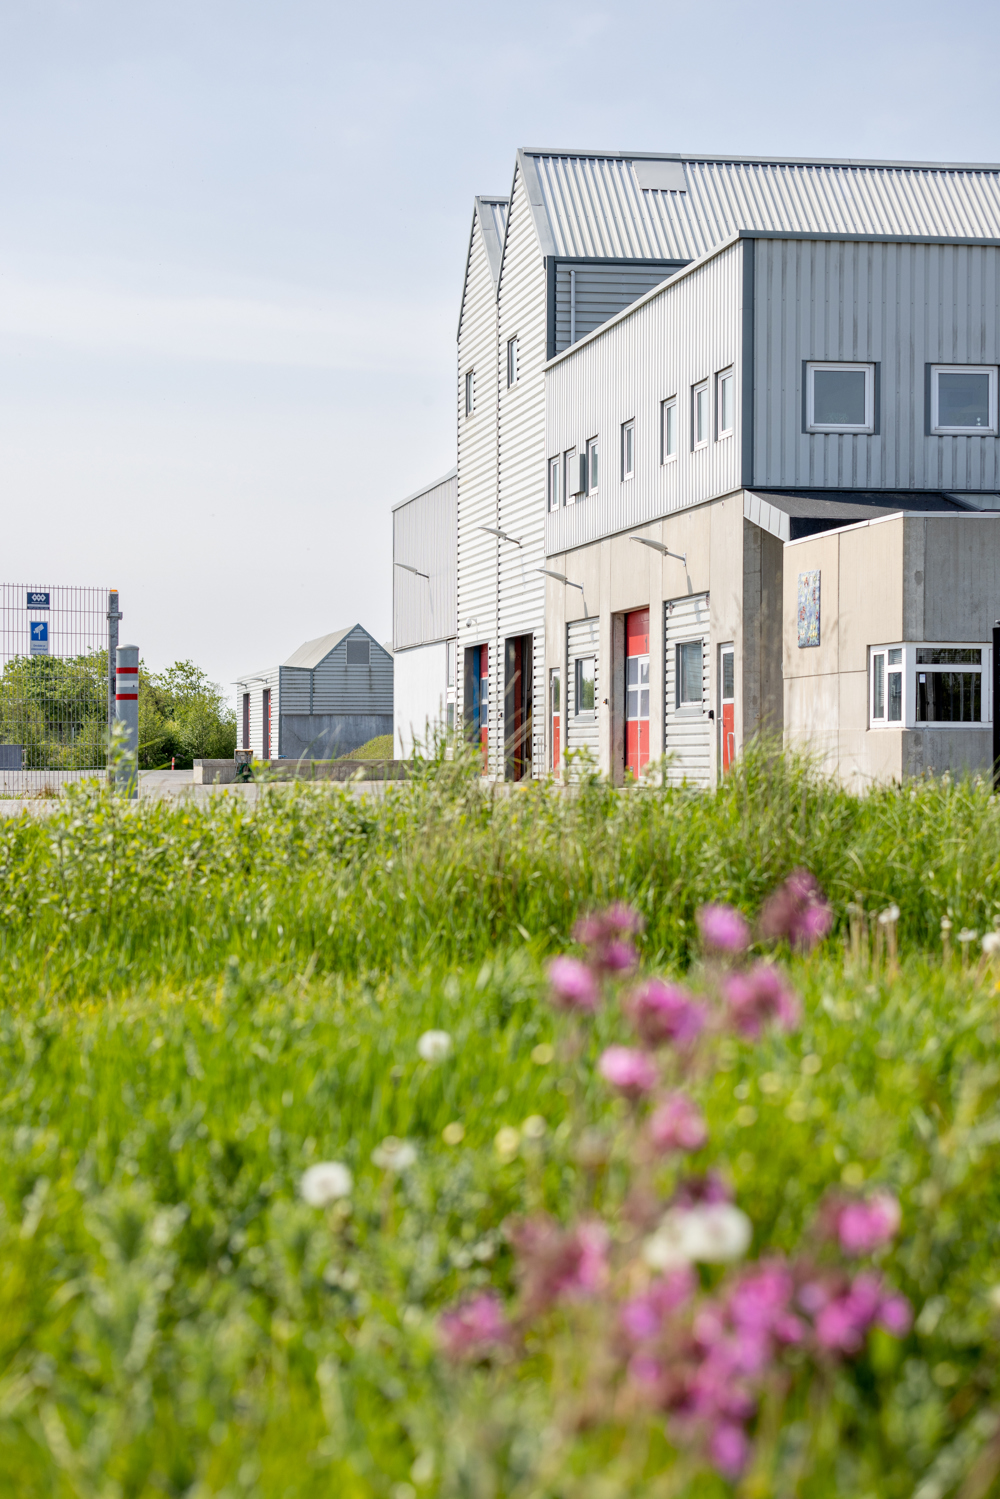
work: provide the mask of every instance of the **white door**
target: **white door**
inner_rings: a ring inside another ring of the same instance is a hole
[[[708,594],[667,601],[664,607],[665,656],[665,751],[669,758],[666,770],[666,780],[672,784],[688,783],[706,787],[710,783],[712,722],[709,716],[710,703],[709,606]]]

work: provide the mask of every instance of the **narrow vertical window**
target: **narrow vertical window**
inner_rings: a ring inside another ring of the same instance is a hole
[[[548,461],[548,507],[550,511],[558,510],[560,503],[560,492],[561,460],[558,455]]]
[[[902,722],[902,648],[891,648],[888,652],[888,665],[889,669],[887,675],[888,697],[888,707],[887,718],[889,722]]]
[[[517,382],[518,374],[518,339],[515,337],[507,341],[507,386],[511,387]]]
[[[677,452],[677,400],[675,396],[664,401],[661,408],[662,441],[662,456],[661,461],[665,463],[676,458]]]
[[[693,389],[693,447],[697,449],[707,445],[709,438],[709,387],[707,381]]]
[[[872,719],[880,721],[885,719],[884,674],[885,658],[884,653],[877,653],[872,656]]]
[[[468,370],[465,376],[465,412],[466,416],[471,415],[474,410],[475,393],[474,378],[474,370]]]
[[[591,494],[597,492],[599,480],[599,441],[596,437],[587,442],[587,452],[586,491]]]
[[[734,425],[734,375],[732,369],[721,373],[717,378],[717,435],[720,439],[733,434]]]
[[[242,703],[242,748],[246,750],[250,749],[250,694],[247,692],[243,694]]]
[[[622,451],[621,455],[622,475],[622,480],[631,479],[634,475],[634,466],[635,424],[633,420],[622,424]]]

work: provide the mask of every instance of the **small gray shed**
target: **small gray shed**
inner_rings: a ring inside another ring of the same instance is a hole
[[[393,733],[393,656],[358,623],[302,644],[281,666],[247,675],[237,681],[241,744],[259,758],[332,758],[349,753],[376,736]]]

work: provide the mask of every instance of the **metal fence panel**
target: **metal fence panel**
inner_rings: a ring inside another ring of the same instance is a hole
[[[55,795],[67,781],[105,774],[107,761],[109,655],[108,651],[109,612],[117,613],[117,598],[107,588],[48,585],[0,584],[0,796]]]

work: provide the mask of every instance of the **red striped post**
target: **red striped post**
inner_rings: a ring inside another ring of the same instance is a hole
[[[117,766],[116,782],[118,791],[131,800],[138,796],[137,764],[138,744],[138,687],[139,647],[132,645],[117,646],[116,654],[115,719],[125,727],[124,753]]]

